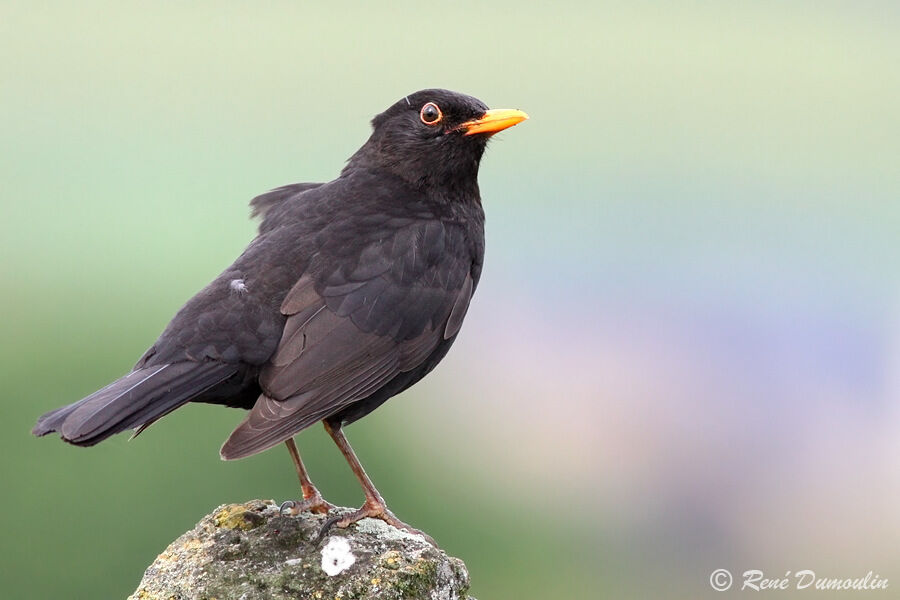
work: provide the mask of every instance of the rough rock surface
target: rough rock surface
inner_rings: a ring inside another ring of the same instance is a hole
[[[347,529],[333,528],[316,548],[312,544],[327,517],[321,515],[303,514],[296,517],[282,517],[273,501],[254,500],[246,503],[221,506],[176,540],[148,567],[138,588],[128,600],[180,600],[195,599],[216,600],[307,599],[342,600],[387,599],[472,600],[467,593],[469,585],[468,573],[463,562],[433,547],[420,536],[401,531],[379,520],[365,519]],[[333,515],[350,509],[334,509]]]

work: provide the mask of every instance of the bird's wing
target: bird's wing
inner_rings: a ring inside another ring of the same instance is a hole
[[[465,249],[463,236],[437,221],[413,222],[360,246],[345,260],[313,260],[307,273],[294,285],[281,304],[281,312],[288,317],[278,348],[259,376],[263,392],[246,420],[231,435],[220,452],[228,460],[252,455],[287,439],[299,431],[371,395],[399,374],[421,365],[442,341],[456,335],[473,292],[472,259]]]
[[[250,201],[251,217],[260,219],[259,232],[264,233],[272,228],[284,219],[279,219],[279,212],[289,204],[284,201],[290,199],[304,192],[320,187],[322,183],[295,183],[276,188],[255,197]]]

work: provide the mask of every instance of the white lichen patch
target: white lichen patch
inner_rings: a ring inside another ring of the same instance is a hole
[[[357,531],[373,535],[386,540],[393,541],[407,540],[421,543],[424,547],[429,545],[426,539],[420,535],[405,531],[394,527],[379,519],[369,518],[361,519],[357,524]]]
[[[322,550],[321,555],[322,556],[321,567],[324,572],[330,576],[334,576],[339,574],[347,569],[355,563],[356,557],[352,554],[349,542],[344,537],[330,537],[328,542]]]
[[[293,558],[295,559],[291,559],[285,560],[285,564],[289,566],[293,566],[301,564],[303,560],[302,558]]]

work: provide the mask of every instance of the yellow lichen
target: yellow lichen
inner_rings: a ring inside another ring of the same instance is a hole
[[[230,529],[250,530],[258,525],[247,517],[248,511],[245,505],[241,504],[233,504],[225,506],[214,514],[213,516],[216,527]]]
[[[389,569],[399,569],[402,559],[401,555],[398,551],[392,550],[382,555],[381,560],[383,566]]]

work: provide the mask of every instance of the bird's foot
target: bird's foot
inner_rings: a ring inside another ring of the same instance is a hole
[[[301,501],[287,500],[281,504],[279,511],[282,516],[288,515],[295,516],[303,512],[308,512],[320,514],[327,514],[329,510],[336,507],[325,500],[317,490],[315,493],[305,498]]]
[[[345,528],[365,518],[374,518],[379,519],[398,529],[421,536],[430,544],[437,547],[435,540],[425,533],[397,519],[387,508],[384,502],[367,501],[361,508],[347,515],[331,517],[326,521],[317,537],[315,545],[322,540],[330,529],[334,526]]]

